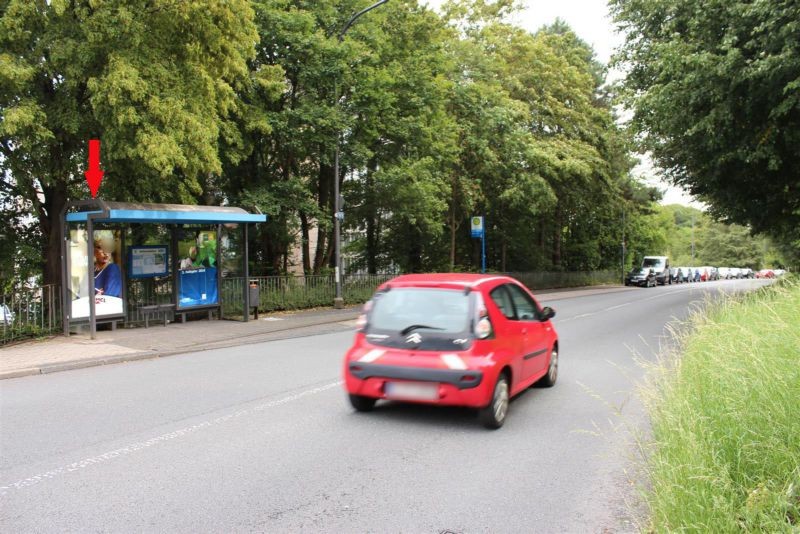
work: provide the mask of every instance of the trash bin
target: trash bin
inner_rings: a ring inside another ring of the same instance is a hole
[[[257,280],[251,280],[249,286],[249,302],[251,307],[258,307],[260,304],[260,296],[258,282]]]
[[[258,281],[256,280],[250,280],[249,287],[249,303],[250,307],[254,308],[254,315],[255,319],[258,319],[258,308],[260,304],[260,295]],[[249,313],[249,310],[246,312]]]

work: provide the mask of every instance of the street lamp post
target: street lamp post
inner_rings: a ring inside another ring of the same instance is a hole
[[[334,308],[342,308],[344,304],[342,293],[342,283],[341,278],[342,274],[341,261],[341,225],[344,215],[341,209],[339,177],[340,138],[341,133],[337,131],[334,164],[334,217],[335,275],[335,289]],[[348,21],[338,36],[338,42],[342,42],[345,34],[356,20],[362,15],[389,1],[387,0],[381,0],[354,14]],[[338,106],[340,97],[339,92],[338,76],[334,82],[335,106]]]

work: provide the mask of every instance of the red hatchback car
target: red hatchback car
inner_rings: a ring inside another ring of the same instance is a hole
[[[499,428],[505,421],[510,398],[536,382],[549,387],[556,383],[558,368],[558,336],[550,320],[556,314],[552,308],[541,307],[526,287],[516,280],[507,276],[463,274],[420,274],[400,276],[382,284],[364,308],[352,346],[347,352],[344,363],[345,386],[352,405],[357,411],[370,411],[378,399],[383,399],[439,405],[454,405],[478,408],[481,422],[489,428]]]

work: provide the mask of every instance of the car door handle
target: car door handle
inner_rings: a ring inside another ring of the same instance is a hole
[[[522,334],[527,334],[528,332],[527,328],[523,328],[522,330]]]

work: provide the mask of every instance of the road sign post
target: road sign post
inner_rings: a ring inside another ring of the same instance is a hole
[[[485,245],[485,231],[484,216],[473,216],[471,219],[471,236],[474,238],[481,238],[481,272],[485,273],[486,268]]]

